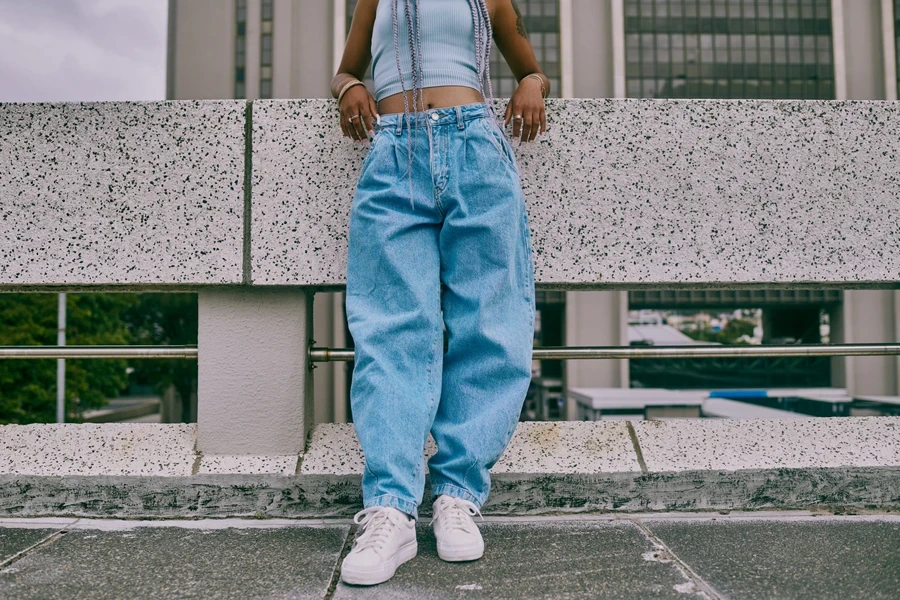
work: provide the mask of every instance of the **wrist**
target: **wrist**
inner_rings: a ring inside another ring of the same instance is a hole
[[[528,80],[532,81],[539,86],[540,93],[543,99],[546,99],[549,94],[549,80],[546,80],[542,74],[538,73],[531,73],[522,78],[519,82],[519,85],[525,84]]]

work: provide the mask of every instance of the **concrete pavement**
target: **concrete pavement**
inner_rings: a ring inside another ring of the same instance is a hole
[[[437,557],[427,518],[419,523],[419,556],[401,567],[391,581],[376,587],[353,587],[338,583],[340,559],[352,542],[354,526],[349,520],[268,520],[234,519],[182,521],[140,521],[80,519],[0,519],[0,598],[21,599],[89,598],[94,599],[234,598],[238,599],[351,598],[896,598],[900,597],[900,514],[833,515],[804,512],[752,513],[661,513],[518,518],[497,517],[479,521],[486,541],[486,556],[472,563],[445,563]]]

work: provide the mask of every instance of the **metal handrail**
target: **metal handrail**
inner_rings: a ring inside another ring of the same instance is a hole
[[[857,356],[900,355],[900,343],[858,343],[852,344],[755,345],[748,346],[691,345],[671,346],[612,346],[538,347],[533,350],[532,357],[540,360],[603,359],[691,358],[716,357],[770,357],[793,356]],[[354,357],[354,349],[340,348],[310,348],[309,356],[311,362],[352,361]]]
[[[0,346],[0,359],[71,359],[148,358],[185,358],[196,359],[198,355],[198,347],[193,345],[177,346],[129,346],[125,345],[97,346],[74,346]]]
[[[900,343],[857,343],[851,344],[756,345],[740,346],[705,345],[655,346],[581,346],[537,347],[532,352],[533,359],[544,360],[681,358],[725,357],[844,356],[867,356],[900,355]],[[0,359],[171,358],[198,359],[198,347],[190,345],[180,346],[137,346],[115,345],[111,346],[0,346]],[[355,350],[350,348],[311,347],[309,351],[309,361],[314,362],[354,361]]]

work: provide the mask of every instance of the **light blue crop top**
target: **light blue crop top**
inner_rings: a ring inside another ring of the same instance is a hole
[[[419,0],[420,10],[419,21],[423,71],[422,87],[453,85],[471,87],[480,91],[481,87],[476,65],[474,22],[469,0]],[[376,101],[402,91],[394,48],[392,9],[392,0],[379,0],[372,35],[371,52],[373,59],[373,74]],[[404,75],[404,84],[407,90],[413,89],[409,37],[404,0],[397,0],[397,15],[401,68]],[[413,8],[413,22],[415,23],[415,8]]]

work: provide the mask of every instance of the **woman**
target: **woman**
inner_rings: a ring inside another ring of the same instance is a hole
[[[351,391],[351,410],[366,461],[362,482],[364,509],[354,519],[363,527],[341,568],[343,582],[374,585],[392,577],[397,567],[415,556],[417,507],[423,499],[425,470],[423,448],[430,431],[439,449],[427,463],[434,497],[433,520],[439,557],[453,562],[481,558],[485,544],[473,519],[490,491],[489,469],[496,463],[514,432],[530,380],[534,316],[533,266],[527,215],[514,155],[493,108],[489,63],[491,43],[494,39],[520,83],[506,110],[504,125],[512,124],[512,135],[528,142],[547,129],[543,99],[550,93],[549,82],[538,67],[518,8],[513,0],[359,0],[332,92],[339,102],[342,133],[356,141],[372,138],[351,206],[345,309],[356,352]],[[375,97],[360,81],[372,60]],[[444,350],[444,327],[449,341]]]

